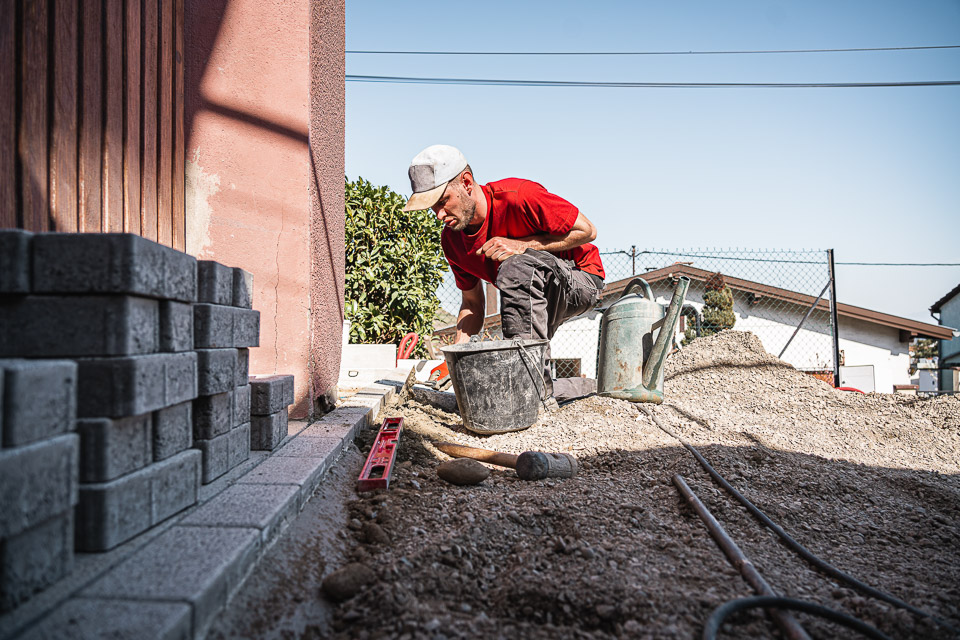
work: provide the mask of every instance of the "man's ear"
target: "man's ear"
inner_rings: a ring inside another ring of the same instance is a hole
[[[466,191],[471,194],[473,188],[476,184],[473,177],[471,172],[465,170],[461,175],[461,183]]]

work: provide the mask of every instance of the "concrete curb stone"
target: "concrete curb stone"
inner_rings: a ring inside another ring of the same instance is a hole
[[[233,406],[234,410],[233,421],[234,426],[249,423],[251,418],[251,388],[249,384],[236,387],[234,391],[234,397]]]
[[[193,436],[192,401],[187,401],[152,413],[153,421],[153,453],[155,461],[163,460],[192,446]]]
[[[253,274],[241,268],[233,268],[233,287],[232,306],[240,308],[251,309],[253,296]]]
[[[79,437],[75,434],[66,434],[14,449],[0,449],[0,538],[7,538],[22,532],[72,508],[78,502],[78,479]]]
[[[293,375],[273,375],[271,376],[250,376],[249,381],[251,388],[251,415],[268,416],[288,407],[292,403]]]
[[[201,396],[193,400],[193,436],[195,440],[208,440],[228,432],[235,425],[234,418],[234,390],[221,393]]]
[[[194,314],[192,304],[164,300],[159,303],[160,350],[164,352],[174,352],[189,351],[194,348]]]
[[[254,528],[174,526],[82,592],[81,597],[120,598],[130,600],[188,602],[192,609],[192,629],[194,637],[203,637],[213,617],[226,603],[230,594],[238,588],[247,572],[254,564],[259,551],[260,531]]]
[[[77,423],[77,431],[80,436],[80,460],[79,469],[81,482],[102,482],[109,481],[144,467],[153,461],[153,439],[151,414],[114,419],[106,418],[80,419]]]
[[[215,261],[199,260],[197,264],[197,301],[203,303],[210,303],[218,305],[232,305],[234,277],[233,269]]]
[[[251,435],[251,449],[273,451],[280,445],[288,433],[288,414],[286,408],[267,416],[252,415],[250,419]]]
[[[33,233],[16,229],[5,229],[0,232],[0,294],[25,294],[30,292],[30,250]]]
[[[191,631],[191,605],[180,602],[140,601],[87,598],[72,598],[64,603],[18,640],[89,640],[93,638],[109,638],[113,640],[140,640],[148,638],[159,640],[189,640],[194,637]]]
[[[35,593],[54,583],[71,570],[74,560],[74,516],[72,508],[11,538],[4,539],[0,545],[0,611],[10,610],[31,597]]]
[[[235,386],[238,358],[237,349],[196,349],[197,361],[198,395],[209,395],[231,391]]]
[[[269,545],[276,536],[298,513],[299,497],[299,487],[293,484],[281,485],[234,484],[178,523],[185,526],[212,526],[251,527],[260,530],[260,543],[264,546]]]
[[[198,397],[198,354],[194,352],[185,352],[104,358],[78,358],[78,417],[120,417],[138,415],[165,408]]]

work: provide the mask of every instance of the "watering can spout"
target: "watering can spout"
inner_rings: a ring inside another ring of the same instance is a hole
[[[643,369],[642,385],[645,390],[650,391],[656,396],[657,400],[640,400],[658,403],[662,403],[662,391],[656,389],[657,382],[669,351],[689,285],[691,280],[684,276],[680,276],[657,339],[653,346],[648,360]]]

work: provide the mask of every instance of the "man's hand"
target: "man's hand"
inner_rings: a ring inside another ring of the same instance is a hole
[[[513,239],[501,237],[494,237],[489,240],[477,251],[477,255],[484,255],[488,258],[501,262],[514,255],[518,255],[523,253],[530,245],[523,239]]]

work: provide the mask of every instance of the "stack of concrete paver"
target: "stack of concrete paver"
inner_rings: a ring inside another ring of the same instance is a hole
[[[251,445],[253,449],[271,451],[277,448],[288,434],[288,408],[294,401],[294,377],[290,375],[275,375],[271,376],[250,376],[251,398],[250,408],[251,414]]]
[[[0,360],[0,522],[0,612],[11,609],[64,576],[73,566],[74,510],[77,500],[79,438],[74,432],[76,417],[76,364],[70,361]]]
[[[187,255],[131,234],[35,234],[7,230],[0,233],[0,255],[4,256],[5,281],[0,306],[0,357],[69,358],[76,363],[76,427],[80,437],[79,496],[75,517],[76,550],[104,552],[197,502],[200,454],[191,450],[190,403],[197,394],[197,356],[192,350],[192,304],[196,297],[196,260]]]
[[[259,312],[252,309],[252,275],[241,269],[228,267],[213,261],[199,261],[197,270],[198,302],[194,306],[194,343],[198,358],[199,397],[194,401],[193,430],[194,444],[202,453],[202,483],[209,483],[249,458],[251,441],[250,409],[251,389],[247,382],[249,366],[249,347],[259,346]]]

